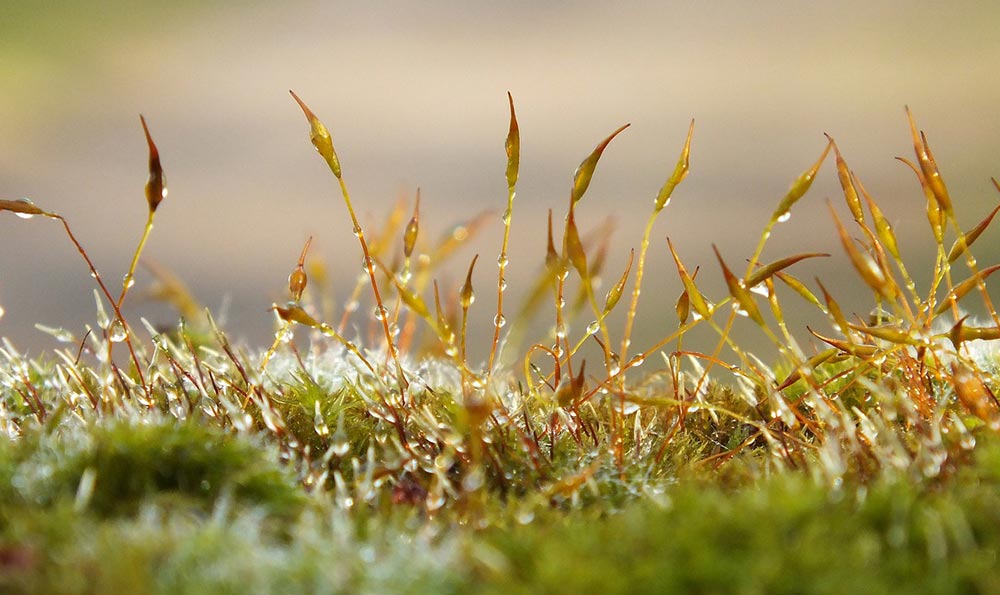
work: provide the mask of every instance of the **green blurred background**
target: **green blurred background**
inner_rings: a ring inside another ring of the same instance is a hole
[[[646,219],[653,198],[675,161],[690,119],[697,119],[691,173],[658,223],[640,315],[645,343],[675,327],[672,310],[679,286],[663,240],[669,234],[689,268],[705,267],[699,280],[716,297],[725,292],[710,247],[713,241],[734,266],[748,257],[766,220],[792,180],[818,156],[828,131],[897,228],[912,271],[924,280],[932,262],[922,195],[911,173],[892,157],[911,153],[903,106],[908,104],[927,133],[966,228],[976,222],[999,199],[988,178],[1000,174],[1000,80],[995,74],[1000,61],[1000,4],[989,2],[506,2],[78,2],[10,2],[0,4],[0,198],[26,197],[67,217],[107,279],[123,275],[145,219],[146,150],[137,115],[145,114],[161,152],[171,192],[160,208],[146,256],[176,271],[237,337],[263,345],[274,323],[266,307],[285,298],[285,280],[307,235],[316,235],[311,255],[326,260],[343,301],[360,269],[360,256],[333,179],[308,144],[306,123],[286,91],[294,88],[330,127],[361,216],[377,223],[399,198],[423,189],[423,234],[429,238],[486,209],[494,213],[486,229],[440,279],[458,284],[473,253],[484,254],[476,275],[478,331],[491,330],[495,260],[505,199],[503,142],[507,127],[506,90],[514,95],[522,128],[522,164],[509,272],[513,304],[544,258],[544,213],[552,207],[561,218],[573,169],[600,139],[625,121],[633,124],[608,150],[578,214],[582,228],[595,227],[610,213],[617,223],[608,276],[617,276]],[[35,353],[56,344],[35,323],[81,331],[94,320],[92,280],[55,222],[0,217],[0,335]],[[819,274],[850,309],[867,303],[840,249],[824,203],[828,197],[844,211],[831,159],[811,192],[773,236],[766,259],[804,251],[832,251],[836,257],[797,271],[804,280]],[[142,273],[126,311],[166,325],[174,319],[170,309],[138,298],[151,279]],[[981,263],[1000,258],[995,230],[980,242]]]

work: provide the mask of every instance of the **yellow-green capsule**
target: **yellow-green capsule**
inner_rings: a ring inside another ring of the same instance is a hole
[[[687,175],[689,172],[689,165],[690,149],[694,126],[694,120],[692,119],[683,149],[673,172],[661,188],[655,200],[654,207],[655,212],[659,212],[667,205],[674,190]]]
[[[591,181],[598,162],[601,156],[608,145],[617,135],[631,125],[625,124],[619,128],[597,145],[590,155],[581,162],[574,174],[573,185],[571,191],[571,204],[574,204],[582,198],[588,188]]]
[[[328,164],[334,174],[338,179],[342,177],[342,172],[340,162],[333,145],[331,136],[325,126],[308,107],[294,92],[290,90],[292,96],[301,108],[311,127],[310,134],[310,139],[315,148]]]

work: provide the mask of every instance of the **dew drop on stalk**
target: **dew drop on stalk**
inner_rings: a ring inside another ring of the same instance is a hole
[[[123,323],[119,319],[115,319],[108,330],[108,336],[111,342],[121,342],[125,340],[127,335],[127,332]]]
[[[600,327],[599,321],[593,321],[587,326],[586,331],[588,335],[595,335],[599,331]]]
[[[374,260],[370,257],[364,257],[362,260],[362,269],[367,272],[374,266]]]
[[[645,359],[642,355],[637,355],[630,360],[628,366],[631,368],[640,366],[644,363]]]
[[[567,335],[567,328],[565,324],[561,322],[557,325],[555,333],[558,339],[565,339]]]
[[[359,226],[354,226],[352,230],[353,235],[356,237],[360,237],[362,234],[362,228]]]
[[[386,308],[383,306],[376,306],[373,312],[373,315],[376,320],[384,320],[387,314]]]
[[[502,221],[505,225],[509,225],[510,224],[512,215],[510,210],[509,209],[504,212],[504,213],[502,217]]]
[[[503,267],[507,266],[508,262],[509,262],[508,257],[504,254],[500,254],[502,255],[498,256],[497,263],[499,267]]]
[[[291,328],[279,330],[276,334],[276,339],[283,343],[290,343],[294,337],[294,333]]]
[[[500,290],[501,291],[505,291],[507,288],[507,282],[505,278],[501,278],[498,286]]]
[[[127,290],[135,285],[135,281],[134,276],[127,274],[123,276],[123,288]]]
[[[412,273],[407,269],[400,272],[397,276],[399,282],[404,285],[408,283],[412,277]]]
[[[506,323],[506,318],[501,314],[499,314],[494,317],[494,325],[498,328],[502,328]]]
[[[791,216],[790,211],[786,211],[786,212],[779,216],[776,221],[779,223],[783,223],[788,221],[789,220]]]

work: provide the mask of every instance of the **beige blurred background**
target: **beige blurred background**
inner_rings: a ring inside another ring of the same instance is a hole
[[[379,221],[399,197],[423,189],[423,232],[428,238],[485,209],[494,213],[488,228],[440,277],[458,284],[473,253],[484,254],[476,274],[478,330],[491,329],[496,255],[505,194],[503,142],[507,127],[506,90],[514,94],[522,132],[522,163],[509,276],[513,302],[544,257],[544,212],[553,207],[561,218],[573,169],[598,141],[625,121],[633,125],[611,145],[578,212],[582,228],[596,227],[610,213],[617,221],[608,277],[619,273],[645,222],[653,198],[674,163],[690,118],[697,119],[691,173],[658,223],[640,312],[644,344],[671,330],[678,283],[663,240],[669,234],[689,267],[704,266],[700,281],[718,297],[724,290],[710,247],[714,241],[733,265],[749,256],[761,228],[791,181],[819,155],[828,131],[901,233],[903,249],[918,277],[925,279],[931,260],[922,195],[911,173],[892,158],[911,154],[903,106],[908,104],[927,133],[966,228],[999,200],[988,179],[1000,174],[1000,4],[992,2],[480,2],[123,2],[10,2],[0,4],[0,198],[26,197],[67,217],[107,280],[121,279],[145,219],[146,150],[137,115],[145,114],[160,150],[171,193],[160,207],[146,256],[174,269],[224,322],[232,337],[263,345],[271,333],[270,302],[284,299],[284,282],[307,235],[316,235],[311,255],[328,261],[342,301],[360,268],[360,256],[332,177],[308,144],[306,123],[286,91],[294,88],[330,127],[360,214],[368,222]],[[92,280],[55,222],[0,216],[0,334],[33,354],[58,345],[33,327],[36,322],[77,332],[94,320]],[[812,190],[773,236],[766,259],[804,251],[832,251],[836,258],[796,270],[804,280],[819,274],[847,305],[865,304],[825,209],[826,197],[844,211],[831,160]],[[134,300],[125,309],[162,325],[177,319],[168,307]],[[980,244],[981,263],[1000,256],[995,229]],[[151,280],[139,274],[136,296]]]

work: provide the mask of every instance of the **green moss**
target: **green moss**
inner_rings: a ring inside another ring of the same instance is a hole
[[[149,499],[178,499],[205,511],[210,510],[221,495],[226,494],[252,505],[265,507],[276,513],[291,514],[301,506],[302,497],[295,487],[294,481],[263,445],[247,437],[227,433],[194,421],[184,423],[151,419],[147,420],[96,422],[87,427],[69,427],[51,434],[40,430],[31,432],[15,443],[6,443],[0,453],[0,473],[8,475],[13,499],[50,506],[69,501],[103,516],[132,515]]]

